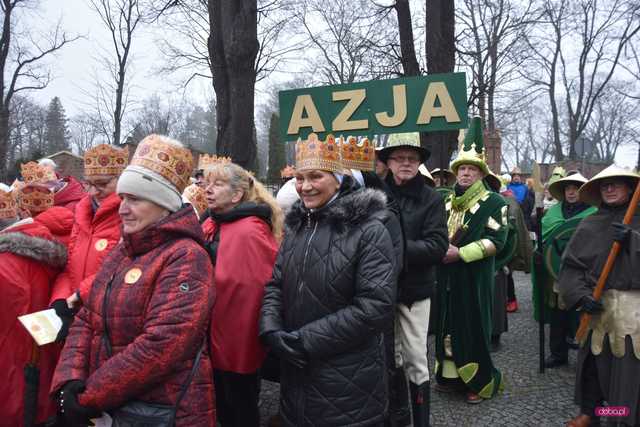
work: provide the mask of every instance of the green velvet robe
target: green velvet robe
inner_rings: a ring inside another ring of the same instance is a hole
[[[438,270],[437,298],[439,307],[438,327],[436,337],[436,377],[440,382],[444,378],[451,378],[451,369],[445,367],[445,360],[449,368],[455,364],[455,374],[460,377],[469,389],[484,398],[492,398],[502,387],[502,375],[493,365],[489,351],[492,328],[492,313],[494,281],[494,255],[488,250],[481,258],[470,262],[462,260],[449,264],[443,264]],[[507,204],[501,196],[487,190],[480,180],[468,189],[462,196],[456,197],[452,193],[446,200],[446,207],[449,221],[449,236],[452,244],[460,248],[483,242],[491,242],[496,251],[500,251],[505,243],[507,232]],[[463,214],[464,231],[456,232],[455,218]]]

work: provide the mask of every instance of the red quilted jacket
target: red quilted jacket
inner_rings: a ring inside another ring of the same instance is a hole
[[[72,210],[61,206],[54,206],[39,214],[34,220],[43,225],[48,229],[56,240],[68,246],[74,222],[74,214]]]
[[[55,392],[70,380],[84,380],[87,388],[79,397],[80,404],[106,411],[119,407],[133,399],[147,402],[170,405],[175,403],[180,388],[190,371],[197,352],[206,338],[209,318],[215,297],[212,275],[212,266],[207,253],[202,246],[203,236],[196,215],[191,207],[186,207],[139,233],[123,236],[123,241],[108,256],[96,277],[88,297],[73,323],[53,379],[51,391]],[[214,393],[210,358],[206,352],[177,412],[176,426],[207,427],[215,425]],[[114,355],[108,359],[103,340],[104,325],[103,315],[107,316],[109,333]]]
[[[64,271],[56,280],[51,297],[51,302],[60,299],[65,299],[78,289],[83,302],[88,295],[94,276],[100,268],[107,255],[119,242],[121,233],[120,229],[121,221],[118,211],[120,203],[120,197],[114,193],[102,201],[94,215],[91,198],[88,194],[76,205],[75,219],[68,247],[69,259]]]

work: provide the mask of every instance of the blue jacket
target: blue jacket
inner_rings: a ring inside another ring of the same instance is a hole
[[[509,184],[508,184],[507,188],[512,191],[515,197],[519,204],[522,204],[525,200],[527,196],[528,192],[528,188],[526,184],[522,183],[511,183]]]

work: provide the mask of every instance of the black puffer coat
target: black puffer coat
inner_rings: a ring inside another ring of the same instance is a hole
[[[260,335],[279,330],[298,331],[310,363],[303,370],[288,364],[281,366],[281,413],[286,426],[366,426],[382,423],[387,406],[387,392],[382,331],[392,318],[394,305],[395,255],[390,235],[383,223],[388,212],[385,206],[385,196],[380,190],[354,189],[353,181],[346,176],[338,198],[328,205],[314,212],[307,211],[300,202],[296,202],[287,216],[285,237],[278,254],[271,281],[266,288],[260,322]]]
[[[400,207],[401,214],[406,242],[405,261],[405,268],[398,283],[398,302],[408,305],[430,297],[434,294],[436,277],[435,267],[440,264],[442,259],[445,255],[449,245],[446,221],[446,213],[443,199],[436,191],[425,184],[423,176],[419,174],[405,185],[397,186],[390,172],[385,181]]]

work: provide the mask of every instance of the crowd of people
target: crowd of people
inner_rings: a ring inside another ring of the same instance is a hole
[[[116,426],[258,426],[261,379],[280,382],[280,406],[269,424],[291,426],[430,426],[431,391],[464,394],[467,404],[477,405],[500,394],[506,381],[491,355],[501,349],[500,336],[508,330],[508,312],[518,311],[513,271],[532,272],[535,304],[551,327],[548,369],[567,364],[569,347],[579,347],[575,395],[581,412],[566,425],[580,427],[596,423],[598,405],[626,406],[629,412],[618,420],[630,426],[640,424],[640,282],[634,273],[640,263],[640,212],[622,223],[640,175],[611,166],[591,179],[556,168],[536,214],[534,184],[524,182],[521,170],[513,170],[508,182],[491,171],[486,161],[480,118],[473,118],[450,168],[428,171],[424,165],[430,154],[415,134],[393,134],[383,148],[365,139],[309,136],[296,144],[296,164],[283,170],[285,181],[275,197],[249,172],[227,158],[203,155],[196,166],[191,152],[178,141],[157,134],[145,137],[130,158],[128,151],[104,143],[84,153],[84,182],[58,175],[55,164],[47,159],[22,165],[20,180],[0,187],[0,291],[2,295],[0,338],[4,344],[0,360],[6,380],[0,383],[0,426],[87,426],[99,421]],[[47,309],[54,310],[61,323],[52,344],[38,346],[17,317]],[[621,248],[601,299],[592,295],[613,241]],[[589,332],[581,342],[573,342],[580,312],[590,314]],[[541,243],[533,253],[535,224],[541,223]],[[430,373],[428,352],[434,352],[435,368]],[[435,336],[435,349],[427,345],[428,334]]]

